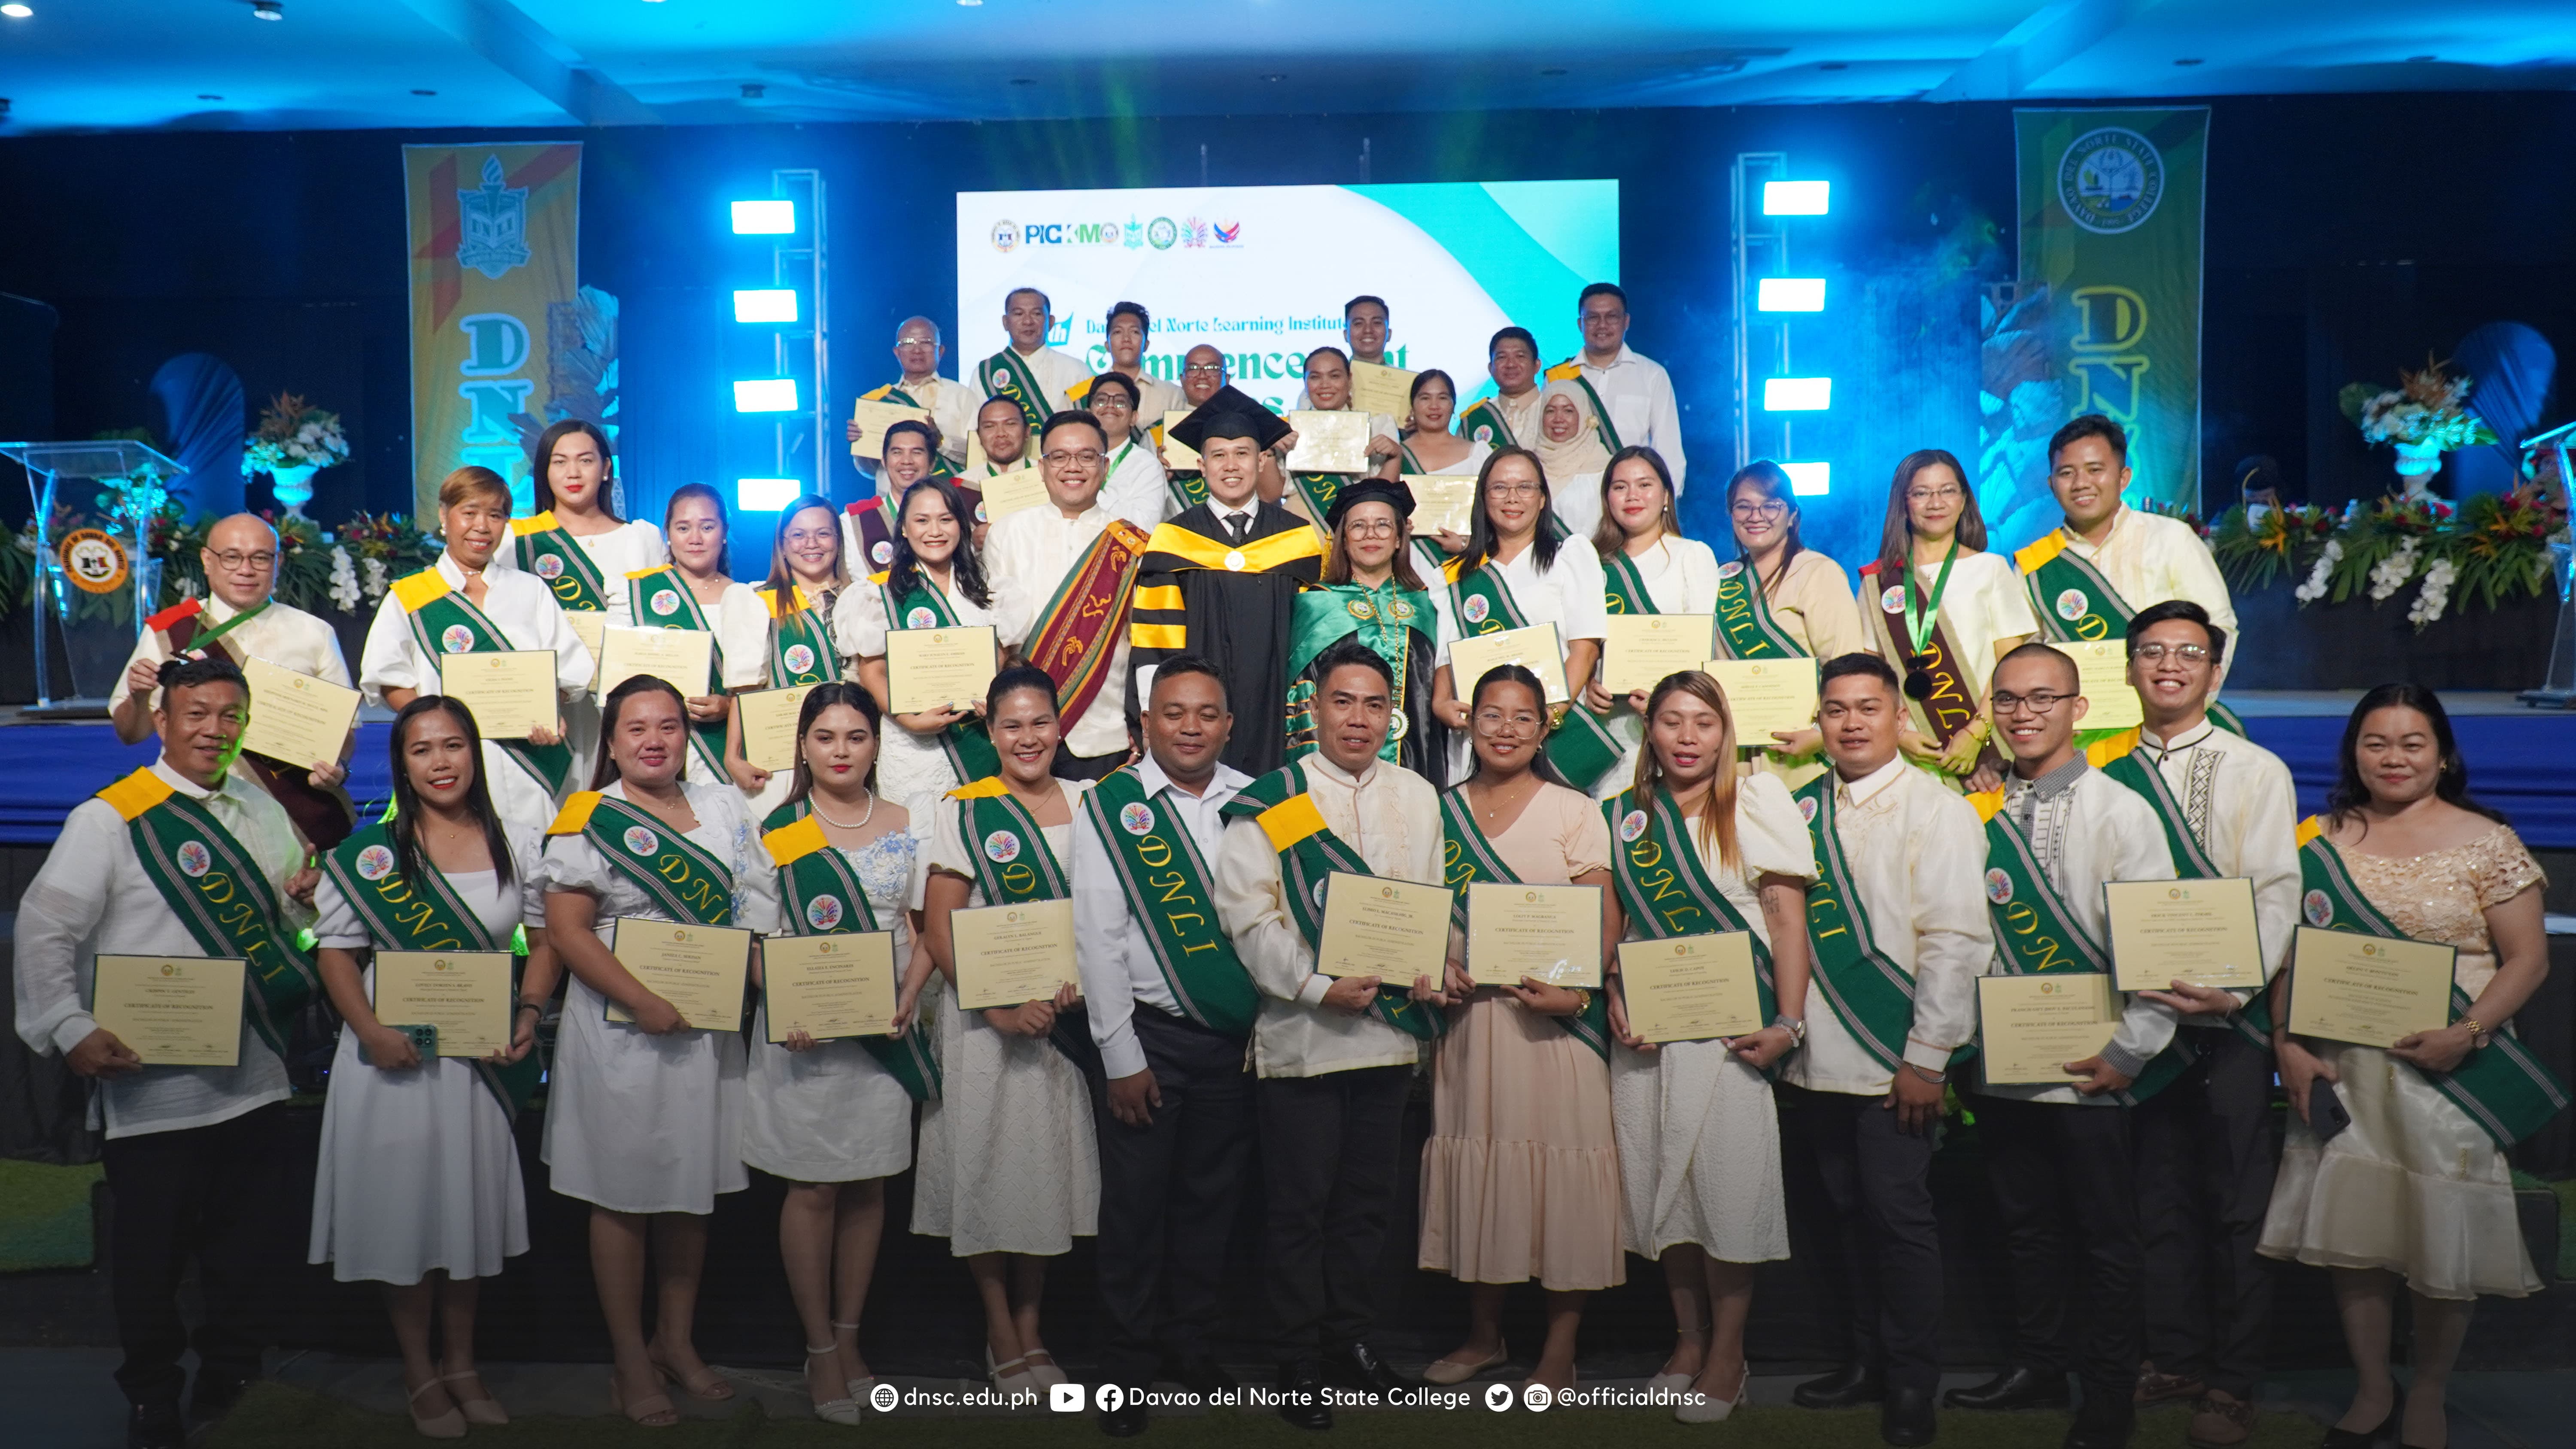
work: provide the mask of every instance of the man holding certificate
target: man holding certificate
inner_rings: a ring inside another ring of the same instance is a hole
[[[265,791],[225,768],[242,731],[248,693],[239,670],[222,658],[168,662],[158,680],[161,758],[75,808],[19,907],[15,944],[16,1031],[32,1052],[63,1055],[74,1074],[98,1080],[106,1176],[117,1207],[107,1254],[123,1362],[116,1376],[131,1405],[128,1444],[175,1449],[184,1441],[181,1357],[192,1341],[176,1300],[191,1251],[197,1256],[206,1320],[193,1335],[200,1362],[190,1410],[198,1417],[220,1416],[259,1372],[258,1299],[291,1260],[270,1209],[275,1181],[289,1172],[281,1108],[290,1091],[282,1057],[293,1017],[316,985],[315,967],[295,946],[317,879],[284,811]],[[100,1021],[150,1015],[154,1004],[215,1006],[203,1016],[232,1029],[173,1045],[193,1059],[229,1061],[219,1066],[156,1065]],[[144,985],[92,985],[98,956],[164,959],[170,968],[120,972],[120,981],[157,983],[179,977],[194,958],[229,958],[243,987],[226,1001],[193,1003]]]
[[[1225,683],[1208,662],[1180,654],[1158,671],[1143,715],[1147,757],[1110,775],[1085,797],[1073,832],[1072,885],[1077,961],[1100,1065],[1091,1085],[1101,1171],[1099,1283],[1107,1331],[1099,1380],[1129,1389],[1131,1407],[1111,1412],[1104,1428],[1143,1427],[1143,1392],[1168,1360],[1178,1381],[1203,1394],[1233,1385],[1210,1351],[1219,1313],[1227,1246],[1253,1143],[1252,1079],[1246,1069],[1247,1043],[1261,999],[1219,920],[1211,878],[1227,805],[1250,780],[1220,761],[1233,720]]]
[[[2173,1076],[2174,1009],[2164,1004],[2111,991],[2096,1050],[2077,1061],[2038,1060],[2006,1031],[2017,1018],[1986,1012],[1977,1115],[1984,1138],[1989,1178],[2011,1250],[2016,1322],[2014,1363],[1983,1386],[1950,1391],[1944,1402],[1956,1407],[2002,1409],[2064,1404],[2070,1367],[2083,1378],[2083,1407],[2065,1442],[2067,1449],[2120,1449],[2135,1427],[2134,1393],[2141,1360],[2141,1251],[2130,1106]],[[2174,866],[2154,809],[2130,789],[2089,765],[2072,743],[2085,706],[2074,661],[2048,645],[2031,643],[2004,655],[1992,677],[1992,708],[2013,767],[2004,788],[1968,798],[1987,822],[1986,891],[1998,944],[1988,974],[2016,978],[2109,971],[2103,881],[2173,880]],[[2084,1245],[2081,1295],[2069,1294],[2065,1261],[2069,1227]]]
[[[915,316],[900,324],[891,350],[901,369],[900,380],[863,394],[861,400],[918,408],[928,412],[937,430],[939,445],[952,466],[962,464],[977,396],[967,385],[940,375],[945,346],[940,329],[930,318]],[[861,429],[855,419],[846,427],[846,442],[859,442]],[[881,486],[879,492],[899,498],[902,489]],[[863,460],[852,459],[862,473],[870,471]]]
[[[1262,1259],[1281,1388],[1309,1396],[1280,1413],[1303,1428],[1330,1425],[1318,1391],[1323,1384],[1383,1392],[1405,1383],[1367,1343],[1375,1322],[1377,1265],[1398,1192],[1404,1104],[1423,1042],[1438,1038],[1446,1020],[1429,998],[1440,989],[1448,930],[1445,888],[1430,919],[1401,923],[1421,937],[1423,970],[1404,980],[1376,974],[1334,977],[1317,970],[1331,890],[1361,888],[1372,878],[1437,885],[1442,881],[1439,801],[1427,781],[1380,755],[1393,717],[1393,668],[1355,636],[1325,646],[1314,661],[1315,752],[1245,787],[1232,801],[1215,880],[1219,915],[1263,998],[1253,1040],[1267,1221]]]

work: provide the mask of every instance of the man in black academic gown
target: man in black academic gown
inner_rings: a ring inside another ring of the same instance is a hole
[[[1200,455],[1209,497],[1155,528],[1142,559],[1131,625],[1131,657],[1137,672],[1131,699],[1150,699],[1152,673],[1160,661],[1186,652],[1207,660],[1217,668],[1238,708],[1238,723],[1224,752],[1223,763],[1256,778],[1284,764],[1288,653],[1293,597],[1319,580],[1324,548],[1310,524],[1259,494],[1258,465],[1265,450],[1287,432],[1285,422],[1236,389],[1225,387],[1171,431]]]

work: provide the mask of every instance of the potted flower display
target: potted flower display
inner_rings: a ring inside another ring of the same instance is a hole
[[[311,407],[299,396],[281,393],[263,410],[256,432],[246,440],[242,466],[245,477],[265,472],[271,476],[274,496],[290,517],[303,519],[303,506],[313,498],[313,475],[348,458],[350,449],[337,414]]]

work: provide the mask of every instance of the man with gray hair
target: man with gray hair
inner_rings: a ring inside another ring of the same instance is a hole
[[[901,379],[861,395],[861,401],[884,402],[926,410],[939,435],[939,450],[953,469],[963,465],[979,396],[962,383],[943,376],[939,371],[944,359],[944,342],[938,325],[927,317],[913,316],[899,326],[892,349],[901,369]],[[846,441],[858,442],[860,430],[854,418],[845,427]],[[866,460],[853,459],[862,472],[872,472]]]

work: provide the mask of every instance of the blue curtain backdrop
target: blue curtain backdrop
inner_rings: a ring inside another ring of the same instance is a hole
[[[246,491],[241,465],[249,423],[243,384],[231,365],[204,352],[172,357],[153,374],[150,390],[165,423],[159,432],[164,452],[189,470],[171,489],[190,509],[220,516],[242,510]]]
[[[2467,407],[2498,436],[2498,443],[2461,449],[2445,460],[2445,480],[2452,498],[2465,498],[2476,493],[2507,493],[2519,482],[2519,440],[2541,431],[2554,377],[2555,351],[2537,330],[2518,322],[2497,322],[2481,326],[2463,338],[2453,357],[2455,368],[2476,382]]]

